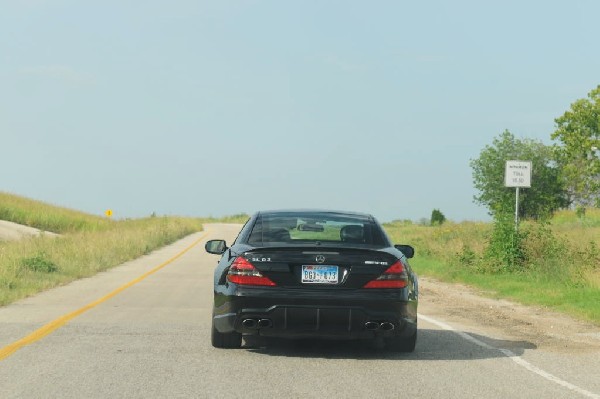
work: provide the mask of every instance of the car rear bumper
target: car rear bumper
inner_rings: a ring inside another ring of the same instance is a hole
[[[237,331],[241,333],[265,336],[297,338],[310,337],[342,339],[365,339],[379,337],[410,337],[417,329],[417,300],[406,301],[401,292],[386,290],[331,292],[318,291],[310,293],[287,290],[281,291],[270,288],[237,288],[235,295],[215,299],[215,303],[221,303],[220,307],[215,307],[214,322],[215,328],[221,332]]]

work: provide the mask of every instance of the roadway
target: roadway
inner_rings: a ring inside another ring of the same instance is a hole
[[[251,344],[235,350],[214,349],[210,343],[213,270],[219,257],[204,252],[204,242],[210,238],[224,238],[231,243],[240,225],[206,225],[207,231],[190,236],[151,254],[108,271],[0,308],[0,398],[262,398],[267,397],[314,398],[398,398],[600,398],[599,349],[572,352],[544,349],[535,343],[511,338],[511,334],[464,322],[468,315],[452,316],[434,301],[428,301],[426,286],[420,302],[419,340],[414,354],[395,354],[362,342],[300,341],[273,340],[265,346]]]

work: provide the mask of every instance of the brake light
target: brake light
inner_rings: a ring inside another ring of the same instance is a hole
[[[275,283],[267,277],[263,276],[249,261],[242,257],[237,257],[232,264],[229,270],[227,277],[228,281],[240,285],[270,286],[275,286]]]
[[[381,288],[403,288],[407,286],[407,275],[404,266],[400,260],[398,260],[381,274],[379,277],[367,283],[363,288],[372,288],[376,289]]]

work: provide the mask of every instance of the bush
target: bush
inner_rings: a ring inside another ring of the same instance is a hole
[[[443,224],[446,220],[445,216],[444,215],[440,210],[436,209],[435,208],[432,212],[430,222],[431,225],[439,225]]]
[[[493,226],[492,233],[487,247],[484,254],[484,260],[486,264],[484,267],[489,272],[495,273],[500,272],[509,272],[522,271],[526,262],[525,250],[523,241],[527,236],[527,232],[520,231],[515,228],[514,221],[510,215],[506,214],[498,214]]]
[[[457,254],[458,260],[460,263],[459,267],[473,268],[478,264],[479,260],[477,255],[467,244],[463,244],[463,247],[460,253]]]
[[[43,253],[40,253],[35,256],[22,259],[22,265],[26,268],[35,272],[52,273],[57,271],[58,267],[50,260],[48,258],[47,254]]]

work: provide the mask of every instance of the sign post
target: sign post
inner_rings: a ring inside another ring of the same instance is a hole
[[[515,229],[518,229],[518,216],[519,194],[519,190],[522,186],[527,188],[531,187],[531,175],[532,165],[531,161],[523,161],[510,160],[506,161],[505,174],[505,187],[516,187],[515,223]]]

